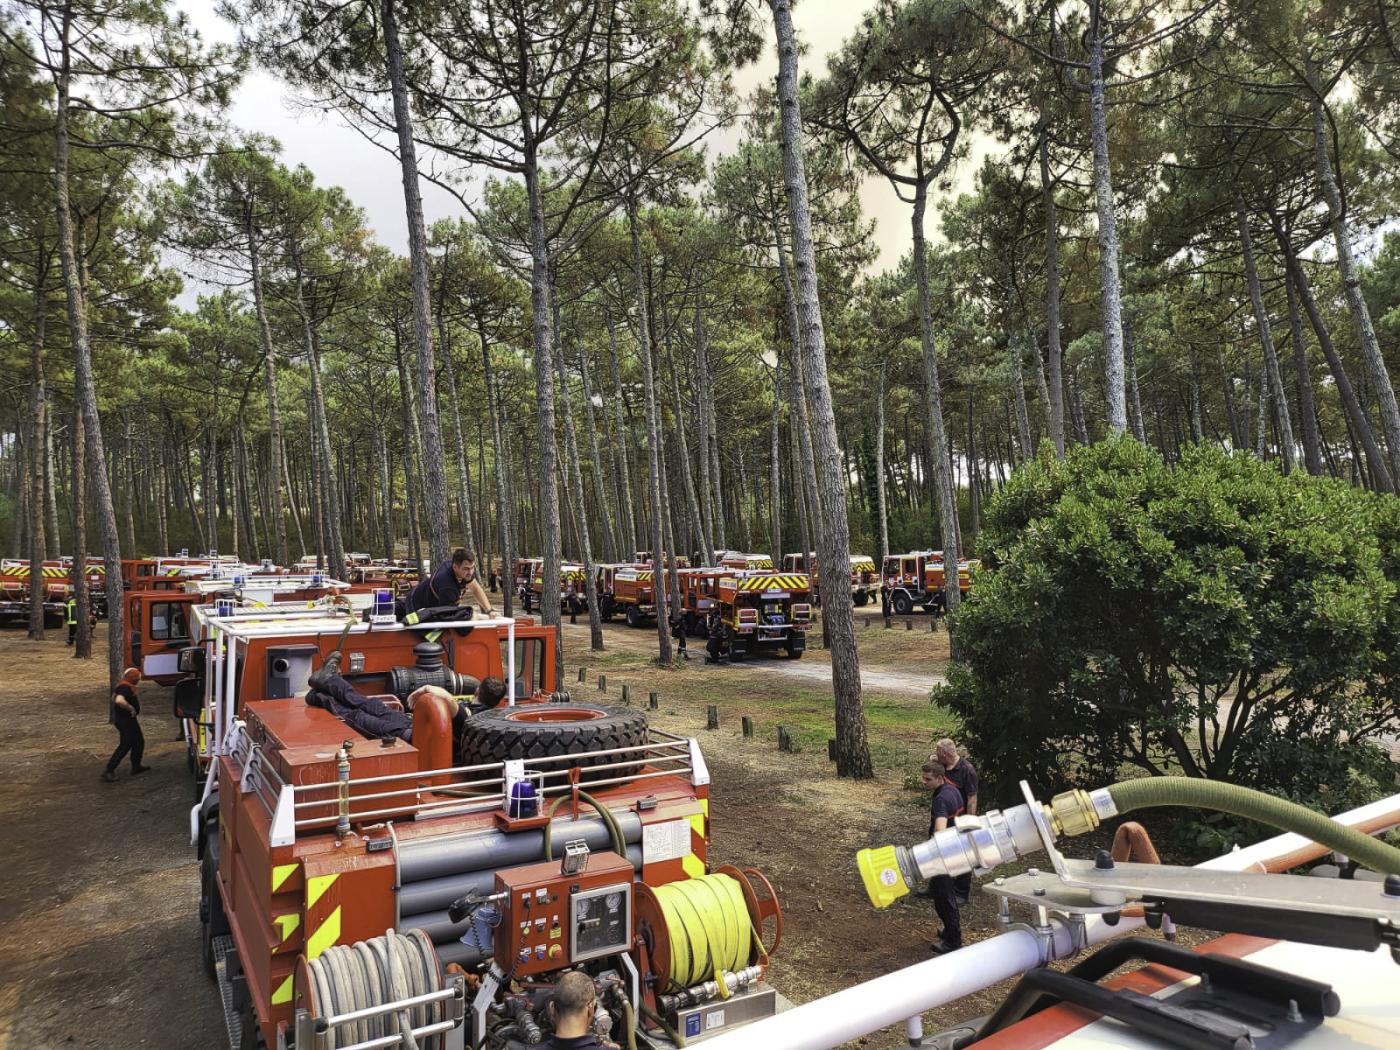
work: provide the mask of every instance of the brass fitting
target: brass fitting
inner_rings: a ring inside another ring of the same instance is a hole
[[[1090,832],[1099,826],[1100,820],[1088,793],[1077,788],[1053,797],[1050,807],[1053,829],[1057,834],[1072,837]]]

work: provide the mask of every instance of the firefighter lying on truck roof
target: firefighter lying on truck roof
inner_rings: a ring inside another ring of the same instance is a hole
[[[456,706],[452,722],[454,753],[467,720],[475,714],[497,707],[506,695],[506,684],[499,676],[491,676],[480,682],[473,701],[462,700],[438,686],[425,685],[411,693],[402,708],[359,692],[353,684],[338,675],[318,673],[308,681],[309,689],[304,700],[308,705],[326,710],[368,739],[396,738],[412,744],[413,728],[412,712],[418,699],[425,696],[441,696]]]

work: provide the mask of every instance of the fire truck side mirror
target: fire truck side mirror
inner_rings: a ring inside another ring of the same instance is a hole
[[[177,665],[180,672],[186,674],[194,674],[203,670],[205,652],[203,648],[197,646],[180,649]]]

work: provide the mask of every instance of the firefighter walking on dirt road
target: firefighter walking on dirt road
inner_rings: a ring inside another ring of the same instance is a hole
[[[138,720],[140,703],[135,687],[142,677],[139,669],[132,667],[125,670],[111,697],[111,721],[118,731],[120,738],[118,746],[110,758],[102,775],[102,780],[109,783],[115,781],[115,771],[123,759],[130,754],[133,776],[148,771],[150,767],[142,764],[145,743],[143,733]]]

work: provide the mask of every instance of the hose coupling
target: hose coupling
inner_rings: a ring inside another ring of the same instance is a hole
[[[1100,821],[1087,792],[1079,789],[1074,789],[1054,796],[1049,807],[1052,825],[1057,835],[1073,837],[1091,832],[1099,826]]]

